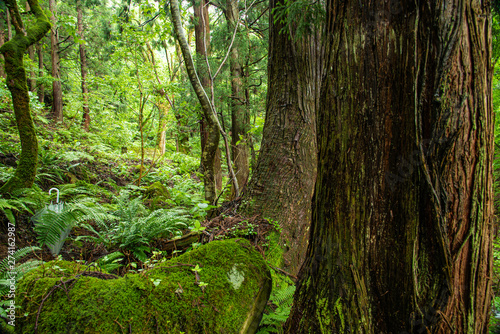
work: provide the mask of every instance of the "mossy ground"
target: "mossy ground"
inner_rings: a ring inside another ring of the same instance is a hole
[[[131,274],[115,279],[103,279],[83,275],[86,266],[66,261],[50,262],[30,273],[19,284],[16,304],[21,305],[22,315],[16,322],[16,333],[33,333],[39,308],[38,333],[157,333],[247,333],[240,328],[255,321],[248,318],[258,297],[267,301],[271,287],[270,273],[263,259],[245,239],[233,239],[223,241],[215,241],[139,274]],[[231,281],[232,272],[244,277],[240,286]],[[61,286],[46,297],[56,284]],[[196,265],[201,269],[194,271]],[[44,297],[46,301],[40,306]]]

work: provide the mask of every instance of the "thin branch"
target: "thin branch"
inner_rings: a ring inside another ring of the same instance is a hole
[[[139,24],[139,26],[137,27],[142,27],[152,21],[153,21],[160,16],[160,12],[158,12],[154,17],[144,22],[145,23]]]

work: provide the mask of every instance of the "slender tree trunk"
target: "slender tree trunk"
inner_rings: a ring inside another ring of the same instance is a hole
[[[36,88],[36,82],[35,73],[33,69],[30,71],[29,86],[28,84],[29,90],[29,91],[34,92],[35,92]],[[33,44],[28,47],[28,53],[29,57],[33,64],[34,64],[35,60],[35,55],[34,48]],[[25,5],[26,12],[30,12],[30,7],[28,2],[26,2]]]
[[[232,136],[232,152],[237,182],[240,188],[243,189],[249,177],[249,151],[246,138],[249,127],[250,119],[248,111],[246,107],[247,103],[244,87],[243,79],[243,74],[240,56],[240,36],[239,32],[236,36],[230,52],[231,92],[231,114],[232,124],[231,128]],[[229,33],[232,36],[239,19],[238,0],[227,0],[224,12],[228,23]]]
[[[11,93],[14,108],[14,112],[21,142],[21,153],[17,167],[14,176],[0,189],[0,193],[12,192],[13,190],[32,186],[34,182],[36,174],[38,155],[38,146],[36,134],[30,110],[26,73],[23,62],[24,54],[29,46],[35,43],[39,40],[47,33],[50,28],[50,23],[43,11],[40,7],[37,0],[28,0],[37,21],[25,32],[20,14],[15,0],[6,0],[7,5],[16,31],[15,37],[1,47],[0,52],[5,56],[5,70],[7,74],[7,86]]]
[[[36,91],[36,82],[35,71],[32,69],[29,76],[30,77],[29,82],[29,91],[34,92]],[[32,44],[28,49],[28,55],[34,65],[35,62],[35,54],[34,47]]]
[[[42,45],[41,41],[36,44],[37,53],[38,57],[38,69],[39,77],[42,77],[44,74],[43,54]],[[37,94],[39,102],[43,104],[44,102],[45,91],[45,87],[43,83],[40,83],[39,88],[38,86]]]
[[[185,123],[185,119],[181,113],[174,107],[172,107],[172,110],[176,119],[178,127],[176,133],[176,148],[177,152],[189,153],[190,149],[189,144],[189,130]],[[167,65],[170,73],[170,82],[174,82],[178,76],[183,74],[178,71],[183,62],[182,58],[182,54],[179,48],[179,44],[175,42],[175,52],[173,56],[169,56],[168,46],[165,40],[163,40],[162,43],[167,61]],[[175,105],[174,97],[172,94],[171,100],[173,105]],[[177,61],[177,65],[174,66],[174,61]]]
[[[51,54],[52,76],[54,80],[52,86],[53,90],[53,94],[52,109],[51,111],[54,122],[63,122],[62,90],[60,76],[59,52],[58,43],[58,35],[56,21],[56,0],[49,0],[49,8],[52,13],[51,20],[52,24],[51,35]]]
[[[6,17],[5,15],[7,14],[3,13],[0,13],[0,48],[2,47],[5,42],[5,29],[4,22]],[[6,78],[6,75],[3,64],[4,64],[4,58],[3,54],[0,54],[0,63],[1,61],[0,70],[0,77],[5,78]]]
[[[157,101],[156,105],[158,109],[159,113],[159,121],[157,135],[157,146],[159,150],[160,155],[163,155],[165,153],[166,139],[166,134],[167,118],[168,112],[170,109],[170,105],[164,101],[164,97],[162,97]]]
[[[280,22],[275,23],[271,14],[270,22],[267,108],[262,143],[257,165],[243,197],[248,204],[243,209],[250,213],[261,213],[263,217],[277,220],[282,228],[281,244],[285,251],[284,258],[284,265],[291,273],[297,273],[306,251],[308,231],[311,217],[311,201],[316,175],[316,113],[318,106],[320,87],[320,81],[323,71],[323,50],[319,31],[312,35],[295,37],[293,28],[284,33],[279,33],[283,26]],[[278,1],[270,0],[270,12],[277,6]]]
[[[83,101],[83,109],[82,126],[85,131],[89,132],[90,122],[90,111],[89,107],[88,102],[87,75],[87,60],[85,47],[83,43],[79,43],[79,53],[81,69],[81,85]],[[83,15],[83,10],[81,0],[77,0],[77,24],[78,32],[80,39],[84,40]]]
[[[370,2],[327,0],[328,71],[324,78],[318,122],[319,166],[314,199],[310,242],[287,328],[289,333],[487,333],[491,298],[493,206],[492,195],[493,116],[491,102],[491,20],[489,3],[460,0],[405,2]]]
[[[11,15],[10,13],[7,9],[6,17],[7,15],[7,29],[8,35],[7,33],[8,40],[9,42],[12,38],[12,32]]]
[[[220,157],[219,140],[220,139],[219,130],[216,124],[215,118],[210,111],[210,109],[206,110],[202,107],[203,111],[200,128],[200,134],[202,153],[201,165],[205,178],[205,199],[211,203],[214,203],[216,196],[216,190],[220,190],[222,186],[222,173]],[[197,59],[196,64],[198,75],[202,86],[206,93],[210,91],[210,77],[206,64],[205,59],[210,53],[210,34],[208,6],[205,0],[194,0],[193,3],[194,14],[195,40]]]

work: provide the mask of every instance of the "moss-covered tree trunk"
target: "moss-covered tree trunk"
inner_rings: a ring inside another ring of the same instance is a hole
[[[5,59],[5,71],[7,75],[7,86],[11,93],[16,121],[20,137],[22,151],[18,163],[14,176],[0,189],[0,193],[10,192],[19,188],[32,187],[36,174],[38,154],[38,146],[36,134],[30,110],[29,101],[26,72],[24,68],[23,60],[24,54],[29,46],[37,42],[47,33],[50,28],[50,23],[39,5],[37,0],[28,0],[32,12],[36,18],[36,22],[24,32],[24,29],[20,14],[15,0],[5,0],[16,32],[14,37],[0,48],[0,53],[2,53]]]
[[[87,60],[86,51],[84,43],[79,43],[79,52],[81,75],[81,84],[83,104],[82,109],[83,109],[82,126],[85,131],[89,131],[90,123],[90,109],[88,103],[87,73]],[[78,32],[80,39],[84,40],[83,15],[83,8],[82,3],[80,0],[76,2],[77,8],[77,24]]]
[[[278,221],[282,228],[281,244],[284,249],[284,265],[292,274],[297,272],[303,260],[307,246],[307,239],[311,216],[311,200],[316,177],[317,158],[316,153],[316,114],[319,98],[321,79],[323,71],[323,51],[320,30],[313,34],[297,36],[295,28],[292,23],[285,28],[281,22],[275,22],[273,15],[270,16],[269,56],[268,65],[268,90],[266,106],[266,117],[261,148],[256,168],[244,194],[244,210],[250,213],[260,213],[263,217]],[[281,0],[270,0],[270,10],[283,5]]]
[[[249,150],[246,138],[249,129],[250,119],[249,113],[247,107],[248,103],[245,96],[244,78],[240,54],[241,41],[241,34],[238,32],[235,36],[233,44],[230,53],[230,69],[231,91],[230,103],[231,107],[231,145],[237,183],[240,189],[243,189],[249,177]],[[237,0],[227,0],[224,12],[228,26],[228,33],[231,37],[239,23],[239,9]],[[234,187],[231,195],[235,196]]]
[[[56,23],[57,23],[56,12],[56,0],[49,0],[49,8],[52,13],[51,20],[52,24],[51,35],[51,60],[52,72],[51,72],[53,79],[52,88],[53,92],[52,107],[51,111],[54,122],[63,122],[62,90],[60,78],[59,48],[58,43],[58,33]]]
[[[487,333],[491,295],[492,254],[491,249],[493,223],[492,187],[493,119],[491,103],[491,21],[489,5],[485,2],[457,0],[405,2],[393,1],[366,2],[329,0],[327,4],[327,72],[324,79],[318,122],[318,176],[314,199],[310,241],[287,329],[287,333]]]

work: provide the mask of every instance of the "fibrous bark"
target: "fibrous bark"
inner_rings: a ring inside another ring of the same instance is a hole
[[[206,93],[210,92],[211,80],[209,71],[206,60],[210,53],[210,31],[208,7],[208,1],[204,0],[193,0],[193,10],[195,42],[195,49],[197,58],[195,63],[200,82]],[[207,116],[205,110],[202,110],[202,114],[200,120],[200,135],[202,154],[202,158],[201,162],[203,173],[208,169],[213,170],[208,172],[208,174],[213,174],[214,189],[221,190],[222,184],[221,153],[219,147],[219,142],[220,136],[216,136],[211,132],[219,132],[216,124],[213,119]],[[214,155],[213,161],[213,165],[207,165],[208,161],[205,162],[203,157],[205,149],[212,150],[215,146],[215,152],[209,151],[207,155],[210,156]],[[212,185],[208,194],[205,190],[205,199],[213,203],[216,195],[214,190],[212,198]],[[210,193],[210,200],[208,197]]]
[[[278,222],[282,228],[281,244],[285,251],[284,258],[284,267],[293,274],[297,273],[304,258],[311,215],[311,201],[316,175],[316,119],[323,68],[323,52],[320,28],[312,34],[296,35],[293,23],[288,26],[274,20],[271,14],[270,25],[268,72],[268,90],[266,106],[266,115],[262,143],[257,165],[243,197],[244,205],[243,210],[249,213],[260,213],[263,218],[272,219]],[[269,2],[271,11],[284,2],[273,0]]]
[[[233,42],[230,52],[231,98],[230,96],[231,114],[231,144],[237,182],[240,189],[243,189],[249,177],[250,172],[249,167],[249,149],[245,139],[249,129],[250,117],[246,106],[247,102],[245,95],[244,84],[244,79],[241,62],[240,53],[240,41],[241,35],[237,33]],[[239,12],[237,0],[227,0],[224,12],[228,25],[228,32],[232,35],[239,23]]]
[[[11,93],[16,121],[20,137],[21,145],[21,153],[15,173],[0,190],[1,193],[11,192],[16,189],[28,187],[32,187],[36,174],[37,163],[38,157],[38,144],[29,104],[29,96],[27,84],[26,72],[24,68],[23,60],[24,54],[29,46],[37,42],[47,33],[50,28],[50,23],[39,5],[37,0],[28,0],[32,12],[36,18],[36,22],[24,32],[24,29],[20,14],[15,0],[5,0],[16,32],[14,37],[0,48],[0,51],[3,55],[5,59],[5,71],[7,75],[7,86]]]
[[[484,2],[459,0],[404,2],[369,2],[328,0],[327,5],[327,72],[323,81],[318,121],[318,176],[314,199],[310,242],[287,328],[287,333],[487,333],[491,297],[492,243],[492,183],[493,119],[491,103],[491,22],[489,5]]]

